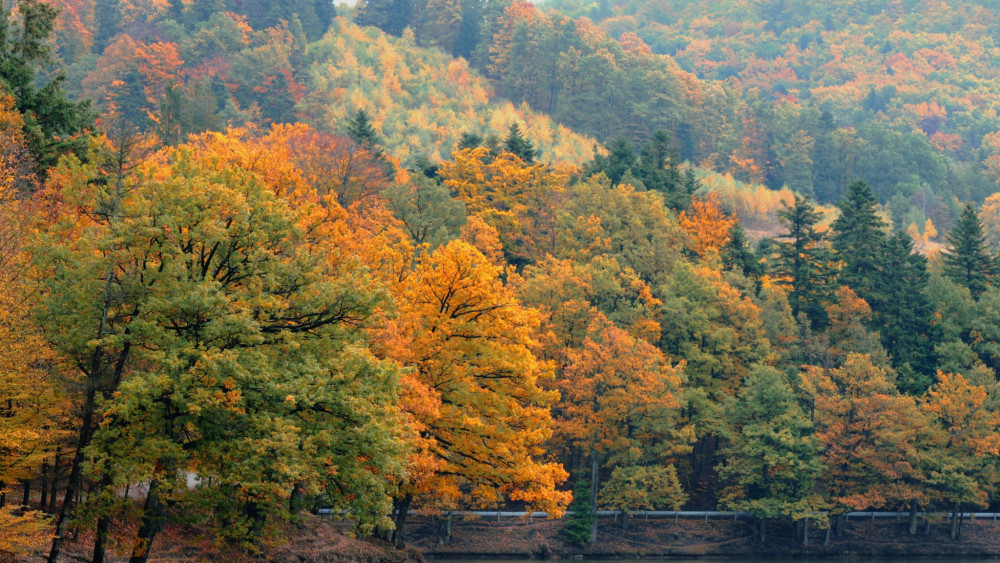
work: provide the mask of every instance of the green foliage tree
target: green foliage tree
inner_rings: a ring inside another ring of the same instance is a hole
[[[738,222],[731,227],[729,240],[722,248],[721,256],[724,269],[741,273],[745,277],[759,282],[759,278],[763,273],[763,265],[750,247],[746,238],[746,232]]]
[[[346,133],[356,143],[360,146],[372,152],[377,156],[381,155],[381,150],[379,147],[379,136],[375,129],[367,112],[363,109],[359,109],[347,125]]]
[[[507,135],[504,140],[504,149],[519,157],[524,163],[529,165],[534,163],[536,152],[533,143],[524,137],[517,122],[510,125]]]
[[[886,242],[885,271],[880,290],[885,297],[874,317],[883,345],[899,375],[897,385],[903,392],[919,396],[931,385],[936,367],[934,348],[937,339],[935,327],[931,323],[932,311],[926,295],[928,276],[925,257],[914,250],[912,240],[906,233],[897,230]]]
[[[425,176],[417,176],[405,185],[392,185],[384,193],[389,208],[402,223],[406,231],[416,245],[426,245],[431,252],[437,247],[458,237],[460,230],[466,219],[465,206],[461,200],[453,199],[447,187]]]
[[[566,523],[563,532],[567,542],[573,545],[582,547],[591,543],[591,529],[596,518],[596,513],[593,502],[593,496],[591,492],[592,484],[582,478],[574,480],[573,489],[573,501],[569,507],[570,513],[565,517]]]
[[[54,62],[48,42],[58,12],[55,7],[39,0],[17,0],[18,17],[14,17],[6,3],[0,5],[0,86],[14,97],[17,111],[24,116],[23,132],[28,145],[35,158],[37,173],[42,176],[55,164],[61,155],[69,153],[84,155],[88,143],[83,134],[93,125],[94,118],[88,101],[72,102],[62,87],[67,75],[59,71],[47,82],[39,77]]]
[[[883,301],[880,285],[883,275],[883,261],[886,239],[885,230],[886,224],[877,214],[875,197],[869,185],[860,180],[852,183],[845,198],[838,204],[840,215],[833,223],[831,241],[837,259],[841,261],[842,265],[838,278],[841,283],[851,288],[874,309],[878,310]]]
[[[723,491],[718,502],[727,509],[755,512],[761,520],[760,537],[765,538],[766,518],[789,517],[796,520],[814,518],[825,506],[816,489],[818,478],[825,469],[821,460],[822,444],[813,431],[812,422],[800,405],[792,387],[778,371],[766,366],[757,366],[745,381],[738,395],[726,399],[724,406],[724,423],[722,434],[727,444],[719,451],[724,461],[719,467],[719,475],[730,483]]]
[[[972,204],[965,204],[958,223],[946,236],[947,244],[942,252],[946,275],[955,282],[968,288],[974,297],[979,297],[990,283],[990,279],[996,275],[996,262],[989,252],[981,220]]]
[[[815,230],[821,216],[806,198],[796,194],[793,205],[782,210],[778,213],[787,231],[778,244],[779,257],[775,273],[779,277],[780,283],[788,288],[788,300],[794,318],[804,314],[814,329],[821,330],[828,326],[826,307],[829,303],[831,290],[829,282],[832,273],[829,266],[830,256],[822,234]]]

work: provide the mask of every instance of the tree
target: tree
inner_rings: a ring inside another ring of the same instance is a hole
[[[759,283],[759,279],[763,272],[763,265],[751,248],[746,238],[746,232],[737,221],[730,229],[728,242],[722,247],[721,256],[723,269],[737,272]]]
[[[727,509],[753,512],[761,519],[760,536],[765,539],[765,521],[770,518],[789,517],[795,520],[815,518],[825,505],[815,488],[824,467],[821,461],[822,445],[814,433],[811,421],[800,405],[792,387],[776,369],[759,365],[745,381],[738,395],[726,399],[724,406],[724,426],[722,432],[727,444],[719,451],[724,461],[719,467],[719,476],[731,483],[723,491],[718,502]]]
[[[570,494],[555,488],[568,477],[560,464],[542,461],[543,445],[553,431],[549,406],[558,396],[540,387],[543,381],[552,377],[549,364],[540,361],[531,351],[539,324],[538,311],[522,306],[511,288],[500,279],[501,270],[467,242],[456,239],[421,257],[411,273],[391,287],[398,297],[400,312],[381,331],[385,353],[406,368],[402,403],[408,415],[409,439],[416,451],[411,458],[409,474],[396,497],[394,506],[395,528],[389,535],[398,546],[402,544],[406,516],[413,501],[429,509],[453,510],[459,506],[497,506],[509,500],[525,502],[529,509],[561,514],[570,500]]]
[[[37,476],[39,467],[47,463],[52,445],[64,438],[58,422],[71,407],[58,397],[55,383],[56,359],[30,315],[31,297],[28,273],[31,259],[25,248],[34,217],[34,211],[28,200],[22,199],[35,179],[30,176],[31,162],[24,162],[27,152],[21,130],[21,117],[12,110],[13,100],[6,97],[0,100],[0,150],[4,156],[0,160],[0,398],[0,551],[1,556],[25,556],[42,547],[49,541],[50,521],[40,512],[28,510],[18,504],[7,505],[8,486],[20,480],[27,489],[29,480]]]
[[[363,109],[359,109],[352,120],[347,124],[347,135],[356,143],[360,146],[366,149],[380,154],[378,135],[372,124],[368,113]]]
[[[686,501],[672,463],[676,456],[689,450],[694,428],[683,423],[680,416],[683,375],[679,368],[672,366],[661,352],[647,342],[635,339],[598,313],[590,325],[581,348],[568,351],[564,371],[554,384],[564,397],[559,407],[559,431],[569,443],[591,461],[591,481],[598,492],[597,505],[613,507],[626,511],[668,505],[676,509]],[[615,468],[612,478],[602,489],[599,483],[601,467]]]
[[[65,79],[65,73],[56,73],[55,77],[40,86],[39,72],[53,63],[47,39],[53,29],[57,11],[55,7],[39,0],[17,0],[19,18],[15,18],[6,4],[0,5],[0,83],[5,91],[14,97],[16,110],[24,116],[23,132],[28,145],[35,158],[36,171],[41,177],[56,163],[61,155],[69,153],[84,155],[88,142],[83,135],[92,127],[94,118],[88,101],[71,102],[62,86]]]
[[[867,355],[850,354],[841,368],[827,369],[811,366],[803,373],[803,387],[812,401],[817,432],[823,446],[823,462],[827,469],[820,482],[835,514],[879,507],[908,506],[913,502],[926,503],[928,498],[920,445],[927,442],[929,429],[928,420],[918,408],[913,397],[899,395],[891,379],[891,373],[874,365]]]
[[[838,278],[841,283],[851,288],[877,312],[884,300],[880,283],[883,278],[883,259],[886,241],[885,230],[886,225],[876,212],[876,199],[869,185],[860,180],[852,183],[845,198],[838,204],[841,214],[833,223],[831,241],[837,259],[841,261],[842,267]]]
[[[716,194],[709,194],[706,198],[693,197],[690,208],[679,213],[678,220],[681,226],[688,233],[692,240],[695,254],[704,260],[710,257],[718,258],[722,249],[729,241],[731,229],[738,223],[738,218],[733,214],[724,212]]]
[[[88,507],[104,521],[126,505],[116,491],[139,480],[149,484],[131,562],[144,562],[173,504],[211,505],[217,532],[251,550],[259,548],[267,522],[286,514],[295,492],[325,493],[338,508],[352,511],[362,533],[386,522],[391,481],[401,475],[404,457],[396,439],[399,431],[395,370],[369,353],[360,327],[378,301],[361,269],[337,258],[334,245],[318,244],[314,237],[328,228],[328,214],[279,198],[257,174],[211,159],[198,162],[190,147],[157,156],[168,169],[139,179],[119,164],[113,182],[94,181],[94,168],[58,172],[69,179],[61,196],[72,204],[66,216],[45,233],[36,248],[40,270],[38,315],[53,345],[82,370],[87,386],[77,458],[60,518],[62,526],[85,458],[100,484],[88,498]],[[197,471],[204,484],[194,492],[187,493],[184,471]],[[99,521],[95,560],[101,559],[106,526]],[[51,557],[59,556],[58,538]]]
[[[921,400],[920,407],[938,427],[940,432],[928,452],[929,460],[928,483],[935,491],[940,500],[951,504],[953,509],[952,538],[957,540],[957,515],[963,504],[986,505],[1000,478],[995,460],[1000,451],[1000,416],[988,406],[988,390],[982,386],[974,385],[961,375],[939,372],[936,383]]]
[[[829,279],[831,272],[828,264],[830,258],[821,233],[815,230],[821,216],[808,200],[796,194],[793,205],[780,211],[779,216],[788,232],[782,235],[779,245],[779,260],[775,273],[780,283],[788,288],[788,301],[794,317],[805,314],[814,330],[822,330],[827,324],[826,307],[830,299]]]
[[[590,544],[591,529],[596,519],[596,513],[594,509],[590,483],[584,479],[579,478],[574,481],[573,488],[573,501],[569,507],[570,514],[566,517],[567,522],[562,532],[568,543],[581,547]]]
[[[966,287],[977,297],[984,291],[996,273],[996,263],[988,251],[982,224],[972,204],[965,204],[958,223],[946,236],[947,243],[942,252],[946,275],[955,282]]]
[[[515,122],[510,127],[507,135],[504,140],[504,146],[505,150],[519,157],[525,164],[529,165],[534,164],[534,160],[536,155],[536,151],[532,142],[524,137],[521,132],[519,124]]]
[[[874,317],[883,344],[900,376],[897,383],[901,391],[917,396],[921,395],[933,381],[936,364],[934,356],[935,328],[931,323],[932,311],[926,295],[928,280],[925,257],[914,251],[912,239],[905,233],[897,230],[886,242],[885,273],[881,286],[881,291],[885,298],[881,307]]]
[[[413,178],[406,184],[399,184],[389,187],[385,192],[387,206],[404,225],[407,232],[415,244],[428,246],[430,250],[457,237],[461,226],[465,221],[465,207],[462,201],[452,198],[448,189],[442,184],[421,175]]]

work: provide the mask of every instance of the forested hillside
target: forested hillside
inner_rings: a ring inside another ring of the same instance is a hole
[[[516,2],[369,0],[342,15],[323,2],[17,0],[0,6],[0,558],[47,552],[55,563],[70,545],[102,562],[116,550],[144,563],[168,526],[192,528],[235,556],[267,554],[309,509],[330,508],[360,535],[405,544],[407,515],[418,509],[441,518],[440,542],[449,542],[451,511],[473,508],[541,510],[559,518],[574,503],[566,538],[581,545],[594,541],[593,509],[633,511],[689,508],[753,511],[762,542],[769,518],[842,531],[846,511],[910,509],[909,533],[917,534],[920,511],[952,511],[954,540],[961,510],[996,505],[1000,481],[1000,198],[978,152],[944,151],[892,96],[878,112],[812,101],[834,85],[804,79],[797,93],[747,87],[742,78],[710,76],[680,55],[654,54],[653,19],[634,17],[635,28],[616,40],[595,24]],[[758,25],[731,9],[666,2],[661,13]],[[559,8],[609,23],[631,17],[628,6],[566,6]],[[877,25],[875,14],[842,15],[829,7],[837,25]],[[994,94],[978,87],[953,99],[981,96],[985,128]],[[934,132],[957,136],[960,118],[955,110]],[[878,33],[915,33],[889,19]]]

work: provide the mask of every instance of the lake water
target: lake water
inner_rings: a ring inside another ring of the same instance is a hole
[[[687,559],[672,558],[668,559],[603,559],[597,560],[563,559],[552,561],[579,563],[625,563],[629,562],[644,563],[895,563],[1000,563],[1000,558],[941,557],[937,558],[925,558],[921,557],[907,558],[844,558],[840,557],[832,558],[801,558],[793,557],[785,558],[763,557],[753,558],[709,558]],[[440,561],[447,561],[451,563],[511,563],[517,559],[436,559]]]

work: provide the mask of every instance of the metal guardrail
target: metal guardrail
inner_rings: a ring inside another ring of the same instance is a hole
[[[749,512],[705,511],[632,511],[628,513],[631,518],[641,517],[648,518],[678,518],[731,519],[752,519],[757,517],[755,513]],[[499,511],[451,511],[451,516],[476,516],[484,518],[526,518],[530,520],[536,518],[550,518],[549,512]],[[846,519],[880,519],[895,518],[900,519],[909,517],[910,512],[870,511],[856,511],[845,513]],[[988,512],[962,512],[959,517],[965,518],[980,519],[997,521],[1000,513]],[[623,511],[611,510],[598,510],[595,514],[599,517],[612,517],[616,519]],[[918,516],[950,517],[952,512],[918,512]],[[333,511],[329,509],[318,509],[317,515],[333,516]],[[413,510],[412,514],[421,514],[425,511]],[[571,515],[573,511],[567,511],[564,515]]]

